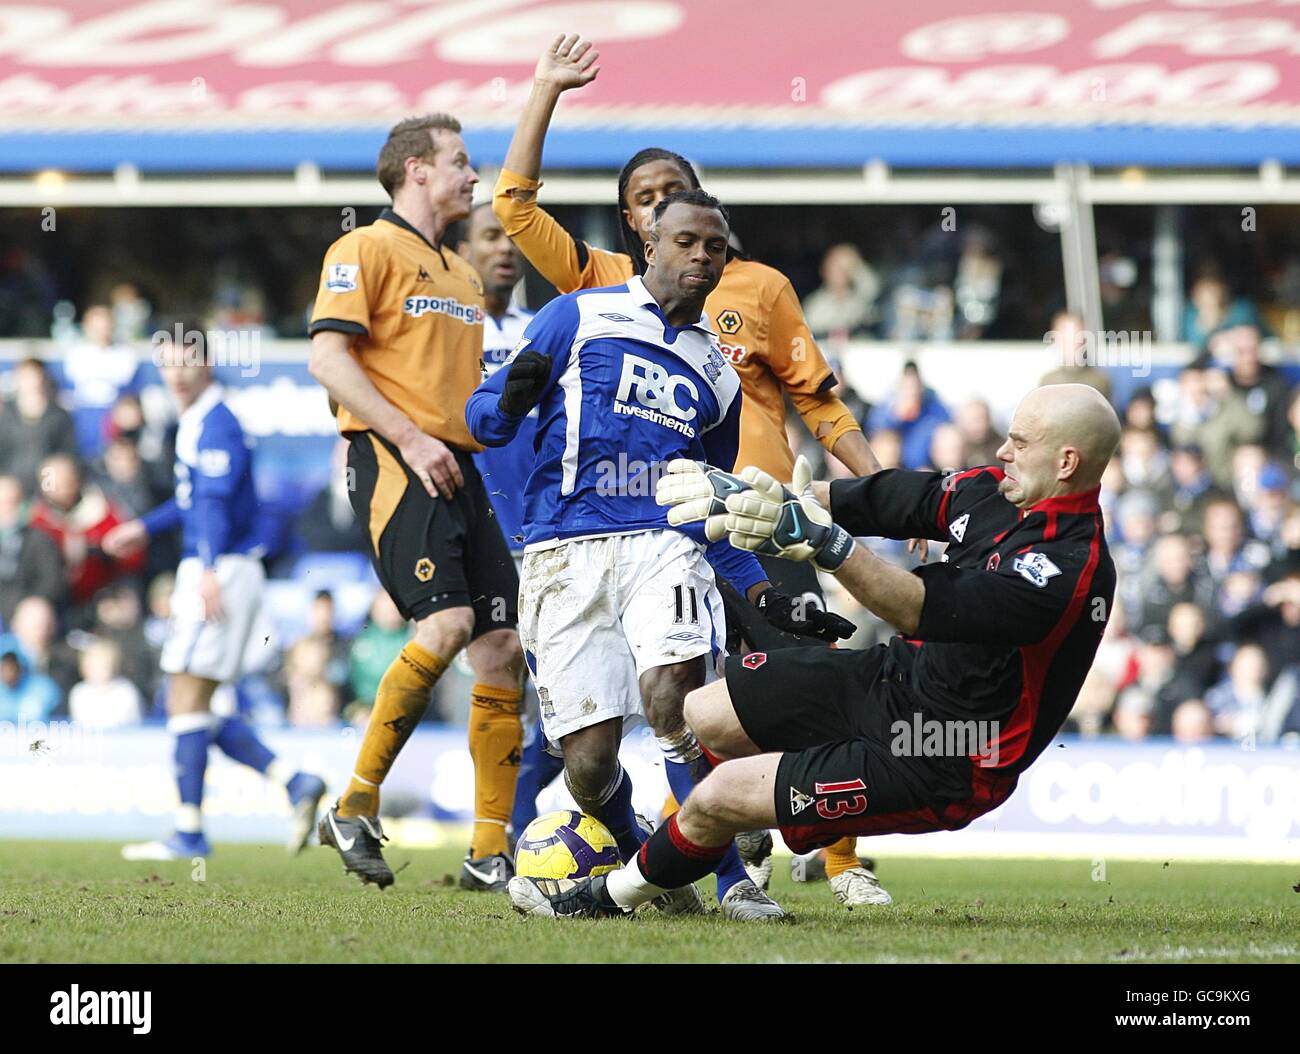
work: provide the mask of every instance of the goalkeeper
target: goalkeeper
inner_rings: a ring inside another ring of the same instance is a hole
[[[798,461],[789,490],[752,466],[739,473],[747,485],[721,500],[699,465],[675,461],[657,491],[672,524],[704,519],[707,536],[752,551],[812,562],[838,577],[864,605],[896,626],[903,635],[865,651],[792,649],[728,659],[725,678],[687,695],[685,718],[717,767],[624,870],[562,888],[516,878],[509,889],[516,909],[526,914],[573,916],[616,914],[702,873],[736,832],[777,825],[796,853],[848,836],[956,830],[1002,803],[1060,729],[1090,668],[1112,606],[1115,579],[1098,502],[1100,477],[1118,442],[1120,422],[1095,389],[1073,384],[1039,387],[1022,400],[998,456],[1003,465],[950,474],[888,470],[862,479],[811,484],[807,461]],[[879,560],[854,542],[853,535],[948,541],[945,561],[908,572]]]

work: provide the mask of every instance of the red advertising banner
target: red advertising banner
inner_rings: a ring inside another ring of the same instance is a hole
[[[967,0],[928,0],[906,5],[840,0],[805,5],[786,0],[182,0],[47,0],[39,4],[0,3],[0,134],[142,130],[209,132],[275,128],[380,127],[407,113],[448,109],[476,128],[509,129],[527,92],[536,55],[560,31],[579,31],[599,46],[601,74],[593,84],[564,98],[556,129],[815,129],[965,127],[1293,128],[1300,124],[1300,7],[1288,0],[997,0],[978,13]]]

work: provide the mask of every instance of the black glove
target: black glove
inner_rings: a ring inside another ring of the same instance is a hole
[[[824,610],[802,597],[795,598],[779,592],[773,587],[768,587],[757,598],[755,605],[769,623],[778,629],[798,635],[815,637],[828,643],[851,637],[858,629],[852,622],[838,615]]]
[[[499,407],[505,413],[517,417],[527,414],[536,404],[549,380],[552,364],[551,356],[534,350],[525,350],[518,355],[510,366],[503,393],[499,401]]]

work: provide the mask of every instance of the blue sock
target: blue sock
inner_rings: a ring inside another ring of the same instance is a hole
[[[632,803],[633,784],[630,775],[620,766],[615,785],[599,808],[592,810],[592,815],[603,823],[614,837],[618,845],[621,859],[625,863],[638,852],[646,836],[640,829]]]
[[[202,831],[201,811],[211,726],[211,715],[205,712],[177,715],[168,719],[168,728],[174,738],[174,763],[180,801],[176,816],[176,830],[181,834],[194,835]]]
[[[546,741],[539,720],[526,731],[526,740],[522,753],[515,794],[515,800],[511,818],[511,827],[516,838],[538,816],[537,797],[563,770],[563,759],[555,756],[546,750]]]
[[[708,773],[707,763],[701,758],[689,763],[672,759],[665,750],[665,764],[669,786],[679,804],[684,803],[697,782]],[[728,847],[720,862],[714,870],[717,880],[717,897],[720,902],[727,892],[738,882],[748,878],[733,841]],[[688,733],[693,744],[694,736]],[[660,740],[661,749],[666,745]]]
[[[274,753],[260,741],[251,727],[239,716],[232,716],[216,720],[214,744],[233,760],[249,766],[264,774],[276,759]]]

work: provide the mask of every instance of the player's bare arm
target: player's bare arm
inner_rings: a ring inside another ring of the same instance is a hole
[[[906,635],[914,632],[919,623],[925,597],[925,586],[921,579],[914,574],[883,560],[862,546],[855,546],[852,552],[835,574],[837,579],[859,603]]]
[[[453,455],[443,442],[423,432],[377,390],[350,350],[351,336],[332,330],[322,330],[313,336],[308,368],[313,378],[324,386],[333,400],[344,406],[369,427],[396,446],[405,462],[417,476],[430,496],[452,497],[456,489],[464,485],[464,480]]]
[[[545,136],[560,95],[566,90],[582,87],[594,80],[600,69],[595,63],[599,56],[590,43],[575,34],[558,36],[539,59],[534,76],[534,84],[509,147],[504,163],[505,169],[532,180],[539,179]],[[516,189],[515,194],[526,193]]]

